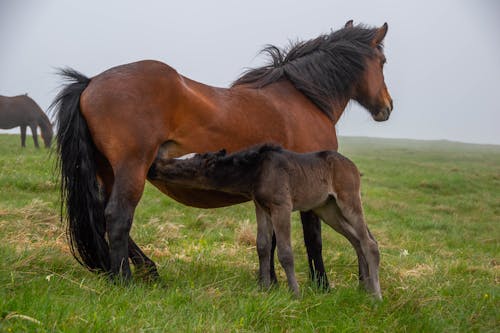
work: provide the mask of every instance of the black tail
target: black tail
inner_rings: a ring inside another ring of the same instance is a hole
[[[72,253],[79,263],[91,270],[108,272],[110,267],[109,256],[109,248],[105,237],[104,201],[100,193],[96,175],[96,166],[95,159],[97,151],[90,135],[87,124],[80,111],[80,96],[91,80],[78,72],[71,69],[62,69],[59,73],[68,83],[56,97],[50,108],[54,110],[57,123],[57,145],[58,161],[57,166],[61,173],[61,219],[63,219],[63,207],[66,206],[67,230],[70,247]]]

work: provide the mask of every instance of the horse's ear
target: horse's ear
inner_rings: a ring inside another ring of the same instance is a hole
[[[380,44],[381,44],[387,33],[388,29],[388,25],[389,24],[385,23],[379,28],[378,28],[374,38],[373,38],[372,42],[372,46],[374,46],[374,47]]]
[[[345,28],[352,28],[353,26],[353,21],[352,19],[348,21],[345,23],[344,29]]]

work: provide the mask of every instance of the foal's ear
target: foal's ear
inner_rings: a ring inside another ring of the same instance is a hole
[[[353,26],[353,21],[352,19],[348,21],[345,23],[344,29],[345,28],[352,28]]]
[[[388,29],[388,25],[389,24],[385,23],[379,28],[378,28],[374,38],[373,38],[372,42],[372,46],[375,47],[380,44],[381,44],[387,33]]]

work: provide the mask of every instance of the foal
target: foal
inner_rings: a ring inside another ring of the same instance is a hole
[[[149,171],[148,176],[152,179],[196,189],[211,189],[244,196],[254,201],[258,226],[257,237],[257,250],[259,258],[259,278],[262,286],[267,288],[271,285],[270,269],[270,259],[272,235],[274,229],[278,250],[278,258],[285,271],[290,289],[298,296],[299,290],[294,271],[294,263],[291,242],[291,212],[295,210],[306,211],[311,210],[335,230],[346,237],[355,249],[358,259],[360,283],[377,298],[381,299],[381,293],[378,274],[379,262],[379,252],[377,243],[365,224],[360,195],[360,174],[354,163],[337,152],[329,151],[301,154],[285,150],[278,146],[266,144],[228,155],[223,149],[217,153],[189,154],[177,159],[165,159],[157,158]]]

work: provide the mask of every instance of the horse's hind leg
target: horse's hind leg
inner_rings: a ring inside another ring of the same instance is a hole
[[[276,236],[274,231],[273,230],[272,235],[271,249],[270,258],[270,273],[271,283],[277,285],[278,283],[277,277],[275,269],[275,265],[274,261],[276,245]]]
[[[129,255],[129,234],[132,224],[135,208],[139,201],[144,188],[145,178],[145,172],[142,168],[131,165],[122,165],[115,169],[115,174],[113,186],[110,196],[105,209],[106,225],[110,251],[111,273],[112,276],[120,276],[126,279],[130,279],[131,275],[130,266],[128,261]]]
[[[307,252],[310,271],[312,281],[316,282],[319,288],[327,290],[329,289],[329,284],[324,265],[322,255],[321,223],[321,220],[311,210],[306,212],[300,212],[301,219],[303,230],[304,240]]]
[[[128,253],[129,257],[136,269],[136,273],[138,272],[141,276],[148,280],[155,280],[159,278],[158,271],[154,262],[150,258],[146,256],[140,248],[134,241],[129,234],[128,243]],[[106,159],[104,159],[102,155],[98,155],[99,168],[98,175],[100,186],[101,195],[105,201],[105,206],[107,206],[111,193],[112,187],[113,189],[114,177],[111,167]]]
[[[129,257],[136,268],[136,273],[138,273],[145,278],[149,280],[155,280],[159,279],[159,274],[156,265],[150,258],[146,256],[140,248],[133,240],[129,235],[128,244]]]

